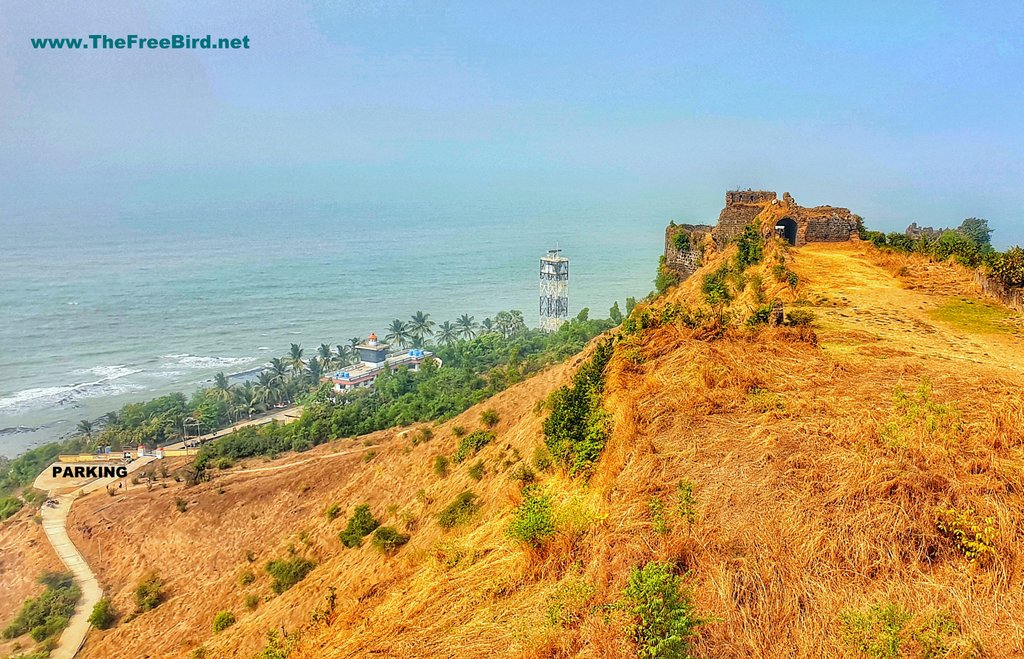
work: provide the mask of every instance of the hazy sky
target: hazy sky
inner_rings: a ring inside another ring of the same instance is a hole
[[[1006,3],[844,2],[729,3],[375,2],[219,2],[0,0],[0,218],[9,224],[46,216],[98,217],[145,205],[230,206],[240,200],[284,203],[386,200],[456,203],[460,200],[605,201],[683,221],[712,221],[728,188],[739,186],[791,191],[799,203],[847,205],[877,229],[902,229],[910,221],[949,226],[972,214],[990,219],[999,245],[1024,241],[1024,4]],[[178,34],[251,37],[250,51],[33,51],[29,38],[95,34],[159,36]]]

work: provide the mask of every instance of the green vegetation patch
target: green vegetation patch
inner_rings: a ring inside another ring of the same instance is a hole
[[[355,548],[360,546],[363,538],[375,530],[380,525],[379,521],[374,518],[367,504],[363,504],[356,507],[348,522],[346,529],[339,534],[339,538],[344,546],[350,548]]]
[[[148,573],[138,585],[135,590],[134,595],[137,611],[142,612],[148,611],[157,607],[164,600],[163,581],[156,573]]]
[[[556,532],[552,500],[549,494],[534,493],[530,487],[526,492],[526,497],[513,513],[513,518],[506,531],[509,536],[535,548],[539,547]]]
[[[280,594],[302,580],[314,569],[315,565],[313,561],[300,557],[294,557],[290,559],[271,560],[266,564],[265,569],[272,579],[272,588],[275,593]]]
[[[0,521],[5,520],[18,512],[23,507],[24,503],[19,497],[14,496],[0,497]]]
[[[543,425],[546,446],[554,458],[573,475],[584,473],[591,469],[599,457],[610,435],[611,421],[603,408],[601,399],[604,385],[604,372],[612,355],[613,349],[611,341],[607,340],[600,344],[593,355],[576,373],[571,386],[564,386],[553,392],[549,400],[550,413]]]
[[[220,632],[235,624],[236,619],[233,613],[227,610],[224,610],[217,613],[213,620],[212,627],[214,632]]]
[[[928,311],[929,318],[946,323],[957,329],[982,334],[996,334],[1015,333],[1019,331],[1019,326],[1015,323],[1016,315],[1003,307],[978,300],[969,300],[958,298],[951,298],[942,303],[939,307]]]
[[[88,620],[93,627],[103,630],[110,628],[114,624],[116,617],[116,613],[109,598],[103,597],[94,606]]]
[[[381,526],[373,533],[372,542],[375,548],[384,553],[392,553],[409,541],[410,537],[408,534],[403,534],[393,527],[387,526]]]
[[[849,647],[863,656],[873,659],[898,659],[906,657],[918,657],[922,659],[932,659],[940,657],[976,658],[983,656],[982,648],[976,640],[963,636],[956,622],[946,614],[936,613],[925,615],[916,615],[896,604],[890,603],[884,605],[876,604],[864,610],[843,612],[840,617],[842,640]]]
[[[683,586],[682,577],[674,574],[670,563],[651,562],[640,568],[632,568],[624,594],[626,611],[635,619],[629,630],[637,646],[638,656],[644,658],[690,658],[690,643],[698,627],[707,621],[697,615],[689,593]]]
[[[466,522],[479,510],[480,505],[476,494],[467,490],[459,494],[454,501],[438,514],[437,520],[439,525],[443,528],[450,529]]]
[[[2,632],[3,639],[12,639],[29,632],[32,639],[39,642],[58,635],[67,625],[82,592],[73,582],[71,573],[48,572],[39,577],[39,582],[46,586],[44,592],[37,597],[26,599],[16,617]]]
[[[455,463],[461,463],[467,458],[475,454],[485,446],[493,441],[496,437],[493,432],[478,430],[460,439],[457,449],[452,458]]]

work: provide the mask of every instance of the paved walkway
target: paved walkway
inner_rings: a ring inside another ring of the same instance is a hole
[[[82,595],[70,620],[50,655],[50,659],[72,659],[84,644],[91,626],[88,620],[94,606],[104,594],[94,573],[68,535],[66,528],[67,517],[76,498],[105,487],[119,480],[118,478],[103,478],[84,482],[68,482],[69,486],[79,485],[73,491],[59,495],[50,489],[50,496],[59,502],[57,506],[43,505],[41,511],[44,532],[59,558],[73,575]],[[276,420],[295,419],[301,412],[300,408],[291,407],[271,416],[242,422],[202,437],[203,442],[217,438],[238,428],[249,425],[261,425]],[[129,473],[142,468],[155,460],[152,455],[131,461],[127,466]],[[44,490],[54,483],[46,468],[36,480],[35,485]],[[177,443],[172,448],[182,447],[184,443]]]

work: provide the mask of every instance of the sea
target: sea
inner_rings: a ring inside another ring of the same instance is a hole
[[[531,327],[538,324],[538,258],[557,246],[570,260],[569,304],[571,316],[588,306],[593,316],[606,317],[611,303],[651,291],[667,216],[656,209],[637,209],[626,203],[461,202],[418,203],[242,204],[0,217],[0,455],[14,457],[29,448],[70,436],[80,419],[93,420],[121,406],[179,390],[187,394],[209,383],[216,373],[250,373],[298,342],[310,356],[321,343],[338,344],[374,331],[382,336],[391,320],[423,311],[438,323],[469,313],[479,321],[504,309],[520,309]]]

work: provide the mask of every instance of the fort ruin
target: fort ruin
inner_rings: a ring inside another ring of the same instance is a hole
[[[665,265],[685,276],[691,275],[702,264],[706,249],[720,250],[742,233],[746,226],[754,224],[764,237],[778,236],[796,248],[812,242],[840,242],[855,239],[858,234],[858,217],[846,208],[828,206],[800,207],[787,191],[780,200],[775,191],[755,190],[732,190],[725,193],[725,204],[715,225],[677,225],[672,223],[665,230]]]

